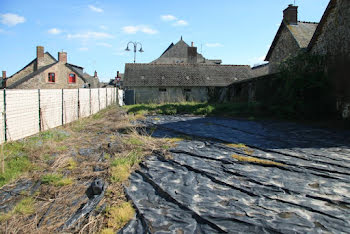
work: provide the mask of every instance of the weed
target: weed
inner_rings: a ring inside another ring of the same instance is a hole
[[[106,228],[102,230],[101,233],[102,234],[113,234],[116,232],[112,230],[114,229],[110,228]]]
[[[43,184],[47,184],[56,186],[56,187],[68,185],[72,184],[73,182],[71,178],[62,178],[64,177],[60,174],[53,173],[51,174],[47,174],[43,176],[42,176],[41,180]]]
[[[249,156],[243,156],[235,154],[233,154],[232,157],[239,161],[255,163],[260,164],[268,165],[285,166],[285,164],[280,163],[269,160],[260,159],[255,157]]]
[[[140,146],[144,145],[144,143],[141,139],[134,137],[132,137],[128,139],[127,142],[128,143],[134,145]]]
[[[129,202],[124,202],[118,206],[115,206],[111,207],[108,213],[108,227],[113,228],[111,229],[117,230],[121,228],[134,216],[135,212],[132,206]]]
[[[127,165],[119,165],[112,167],[111,176],[112,183],[113,182],[123,182],[127,180],[130,174],[130,166],[126,164]]]
[[[77,166],[77,163],[73,158],[69,158],[66,168],[70,170],[74,170]]]

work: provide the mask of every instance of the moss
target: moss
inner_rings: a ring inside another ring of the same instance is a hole
[[[285,164],[280,163],[268,160],[265,160],[250,156],[243,156],[235,154],[233,154],[232,157],[239,161],[252,163],[268,165],[283,166],[285,166]]]
[[[30,170],[32,166],[32,164],[31,163],[26,155],[21,155],[23,156],[9,156],[5,161],[5,171],[4,173],[0,173],[0,187],[17,178],[24,173]]]
[[[74,170],[77,166],[77,162],[72,158],[71,157],[68,161],[66,168],[70,170]]]

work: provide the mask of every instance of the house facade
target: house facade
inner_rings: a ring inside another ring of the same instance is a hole
[[[49,53],[44,51],[44,47],[40,46],[36,46],[36,58],[34,59],[22,69],[6,79],[2,79],[2,88],[19,89],[62,89],[90,87],[93,88],[98,86],[99,82],[96,72],[96,77],[92,77],[83,72],[83,67],[67,63],[67,52],[58,52],[58,61]]]
[[[205,59],[202,55],[197,53],[197,48],[186,44],[181,38],[179,42],[174,45],[170,45],[159,58],[148,64],[132,64],[130,63],[125,65],[124,81],[123,85],[126,90],[133,90],[134,103],[157,103],[172,102],[191,101],[204,102],[209,100],[210,94],[215,87],[225,87],[233,82],[249,78],[251,77],[251,70],[249,65],[220,65],[222,60],[211,60]]]
[[[307,48],[312,38],[317,27],[318,23],[312,22],[308,22],[298,21],[298,6],[289,5],[283,12],[283,19],[277,32],[265,59],[265,61],[269,61],[269,73],[274,73],[278,72],[279,65],[287,59],[296,55],[301,51]]]

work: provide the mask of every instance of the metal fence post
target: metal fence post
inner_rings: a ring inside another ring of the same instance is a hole
[[[90,112],[90,116],[92,114],[92,110],[91,97],[91,88],[89,88],[89,98]]]
[[[4,140],[6,143],[7,139],[7,127],[6,112],[6,88],[4,88],[3,92],[4,106],[4,110],[3,114],[4,120]]]
[[[79,91],[79,87],[77,90],[78,94],[77,103],[77,116],[79,120],[80,115],[79,117],[80,113],[80,102]]]
[[[64,125],[64,90],[62,89],[61,88],[62,92],[61,98],[62,102],[61,104],[62,110],[62,116],[61,114],[62,125]]]
[[[39,118],[39,132],[43,131],[42,130],[41,121],[41,109],[40,94],[40,89],[38,89],[38,105],[39,109],[38,107],[39,114],[38,112]]]

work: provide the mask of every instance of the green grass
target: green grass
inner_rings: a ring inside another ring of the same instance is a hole
[[[31,197],[26,197],[17,203],[15,207],[9,212],[5,214],[0,214],[0,222],[3,221],[10,219],[12,216],[17,214],[24,215],[29,215],[33,213],[34,213],[35,209],[34,208],[35,202],[33,198]]]
[[[249,117],[253,119],[255,115],[259,113],[259,109],[260,105],[257,103],[207,103],[187,102],[182,103],[177,103],[155,104],[139,104],[127,106],[122,107],[128,111],[128,113],[132,113],[136,115],[141,114],[160,114],[164,115],[187,114],[195,115],[216,116],[245,116]]]
[[[27,156],[23,155],[21,156],[14,156],[10,157],[5,160],[5,173],[1,173],[0,176],[0,187],[1,187],[14,179],[18,178],[21,174],[30,170],[32,165]]]
[[[141,150],[136,149],[132,151],[125,157],[123,157],[115,158],[111,163],[111,178],[112,182],[122,182],[128,179],[132,166],[139,163],[142,157],[142,153]]]
[[[43,132],[31,137],[20,140],[12,142],[5,143],[4,147],[5,163],[5,172],[0,174],[0,187],[4,185],[17,178],[24,173],[29,171],[35,168],[30,161],[29,157],[30,153],[43,147],[45,142],[52,141],[59,142],[69,137],[69,134],[64,131],[55,129]],[[66,150],[67,148],[63,149],[63,148],[59,150]],[[48,158],[47,156],[43,156],[43,158]]]
[[[42,176],[41,180],[43,184],[47,184],[56,186],[57,187],[68,185],[72,184],[73,182],[71,178],[64,178],[63,175],[54,173],[50,174],[47,174],[43,176]]]

